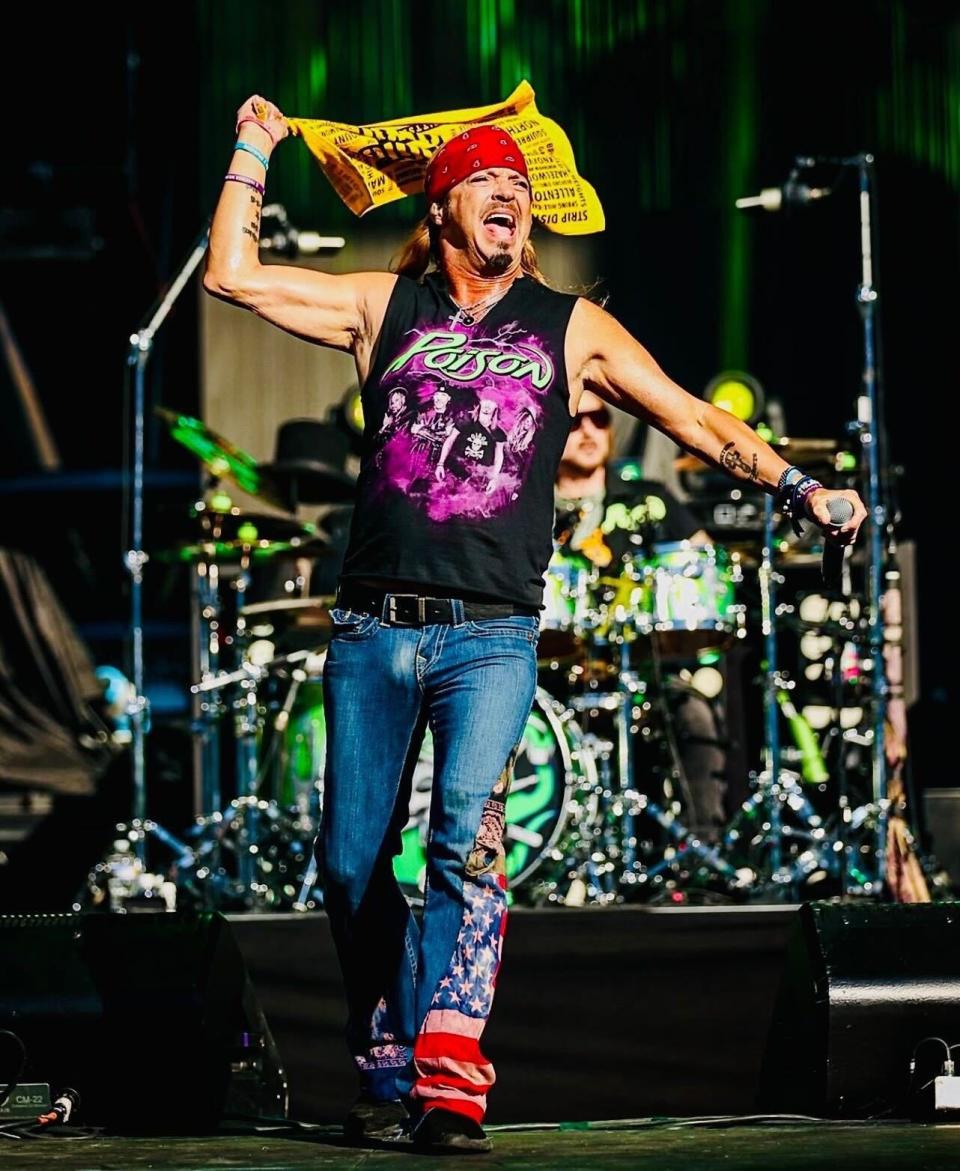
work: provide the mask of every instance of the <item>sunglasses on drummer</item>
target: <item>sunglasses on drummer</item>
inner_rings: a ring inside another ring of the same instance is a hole
[[[605,408],[599,408],[592,411],[586,411],[579,414],[574,418],[572,425],[572,430],[576,431],[581,427],[584,419],[589,419],[594,427],[603,430],[608,428],[611,424],[611,416],[609,411]]]

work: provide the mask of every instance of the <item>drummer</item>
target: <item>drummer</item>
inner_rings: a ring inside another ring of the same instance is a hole
[[[618,573],[625,556],[657,543],[687,540],[694,545],[710,545],[710,538],[686,507],[656,480],[624,480],[611,472],[612,418],[608,406],[592,392],[585,391],[564,449],[555,483],[555,538],[558,557],[579,555],[598,569]],[[715,840],[727,819],[724,807],[726,757],[715,712],[710,703],[678,674],[664,678],[664,686],[673,719],[681,766],[686,777],[689,808],[682,813],[684,825],[704,840]]]
[[[658,481],[638,479],[627,482],[610,473],[608,466],[612,452],[612,419],[609,407],[592,392],[585,392],[562,455],[555,484],[556,539],[566,551],[580,552],[601,569],[621,562],[624,555],[641,544],[688,540],[695,545],[711,544],[709,536],[697,523],[691,512]]]

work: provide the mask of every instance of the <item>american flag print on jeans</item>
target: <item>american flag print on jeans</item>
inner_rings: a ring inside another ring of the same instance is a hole
[[[505,803],[515,757],[514,751],[484,806],[480,827],[466,865],[463,891],[464,911],[452,958],[437,986],[424,1021],[415,1042],[413,1057],[415,1076],[413,1095],[424,1111],[440,1106],[482,1122],[486,1110],[487,1094],[495,1081],[494,1067],[480,1050],[480,1039],[491,1010],[507,921],[507,883],[504,864]]]
[[[507,919],[506,898],[506,876],[502,873],[489,873],[476,880],[467,880],[464,888],[465,904],[463,920],[449,968],[441,979],[414,1046],[415,1097],[425,1111],[438,1106],[467,1115],[479,1123],[484,1117],[488,1092],[495,1080],[494,1068],[480,1050],[480,1039],[491,1009]]]

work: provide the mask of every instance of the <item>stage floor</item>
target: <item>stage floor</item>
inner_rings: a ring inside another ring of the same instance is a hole
[[[302,1168],[455,1167],[530,1169],[580,1168],[591,1171],[646,1168],[652,1171],[796,1171],[815,1168],[848,1171],[938,1171],[956,1165],[960,1131],[959,1127],[893,1123],[730,1124],[719,1128],[692,1127],[689,1120],[660,1120],[633,1124],[592,1124],[590,1128],[490,1129],[496,1146],[492,1155],[439,1159],[412,1155],[408,1149],[358,1150],[341,1146],[328,1128],[247,1135],[224,1134],[200,1138],[100,1138],[72,1141],[50,1137],[34,1142],[0,1141],[0,1162],[4,1167],[55,1168],[60,1171],[134,1171],[138,1168],[168,1171],[297,1171]]]

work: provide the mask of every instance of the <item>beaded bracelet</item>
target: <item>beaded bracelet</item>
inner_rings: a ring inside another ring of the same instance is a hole
[[[235,132],[239,133],[240,127],[245,123],[251,122],[266,132],[275,146],[277,141],[267,124],[254,116],[249,115],[240,119],[237,123]]]
[[[238,140],[235,144],[234,151],[243,151],[253,156],[263,166],[265,170],[269,170],[269,159],[263,152],[250,144]]]
[[[247,176],[236,173],[228,172],[224,177],[224,182],[231,181],[241,183],[254,189],[262,196],[265,191],[264,185],[255,179]]]

